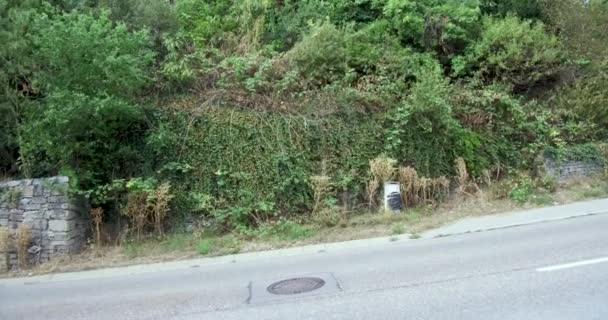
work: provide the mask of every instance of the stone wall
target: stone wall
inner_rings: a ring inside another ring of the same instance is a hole
[[[603,164],[593,161],[568,161],[558,162],[552,159],[547,158],[544,165],[546,174],[557,179],[561,183],[565,183],[574,179],[602,174],[604,173],[604,168]]]
[[[78,252],[85,246],[89,223],[88,218],[88,209],[85,202],[69,196],[68,191],[68,177],[53,177],[52,178],[19,180],[0,182],[0,227],[8,227],[11,240],[9,248],[9,266],[14,269],[17,265],[17,249],[15,243],[17,230],[22,223],[30,230],[31,242],[28,248],[28,260],[33,264],[45,262],[61,255]]]

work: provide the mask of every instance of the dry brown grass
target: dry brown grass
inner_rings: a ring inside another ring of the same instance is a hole
[[[92,208],[90,212],[94,225],[95,239],[95,243],[99,248],[102,244],[101,235],[101,229],[103,218],[103,213],[104,213],[102,208]]]
[[[151,209],[154,220],[155,230],[156,228],[157,235],[162,237],[164,233],[163,229],[164,221],[170,209],[169,204],[174,197],[171,193],[171,187],[170,183],[166,182],[159,185],[156,189],[153,194],[153,201]]]
[[[396,160],[383,155],[379,156],[374,159],[370,160],[370,171],[372,176],[378,180],[380,184],[390,180],[394,177],[396,171],[395,168],[397,161]]]
[[[327,176],[323,175],[318,175],[314,176],[311,176],[310,181],[310,186],[313,191],[313,214],[317,213],[322,209],[325,200],[331,191],[332,189],[331,179]]]
[[[17,252],[19,267],[22,269],[27,269],[29,266],[29,256],[28,251],[31,241],[31,235],[30,230],[28,226],[24,224],[20,224],[17,230],[16,238]]]
[[[132,222],[132,227],[134,227],[136,232],[137,239],[141,240],[144,229],[149,219],[149,213],[150,213],[148,201],[148,194],[145,192],[139,192],[135,193],[130,193],[127,198],[127,204],[124,213]]]
[[[423,204],[435,204],[448,196],[449,194],[450,181],[447,177],[443,176],[436,178],[429,178],[419,176],[415,168],[409,167],[401,167],[399,170],[399,178],[402,202],[405,207],[411,207]]]
[[[371,178],[366,184],[366,193],[368,200],[368,204],[369,208],[373,208],[376,204],[376,201],[375,201],[378,188],[379,188],[379,181],[375,178]]]
[[[10,269],[9,252],[10,243],[9,245],[10,240],[10,236],[8,228],[4,227],[0,227],[0,250],[2,253],[3,260],[4,260],[2,265],[5,267],[3,267],[7,273]],[[1,267],[0,270],[2,269]]]
[[[457,174],[456,179],[458,186],[458,192],[465,195],[472,196],[482,191],[479,187],[470,177],[467,166],[465,161],[462,157],[458,157],[455,161],[455,167]]]

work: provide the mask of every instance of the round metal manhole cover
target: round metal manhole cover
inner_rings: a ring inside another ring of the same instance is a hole
[[[279,295],[291,295],[304,293],[313,291],[319,289],[325,285],[325,281],[322,279],[314,277],[303,277],[297,278],[288,279],[276,282],[267,287],[267,291],[272,294]]]

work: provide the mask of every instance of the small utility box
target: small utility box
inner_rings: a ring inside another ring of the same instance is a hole
[[[386,211],[390,211],[394,213],[399,213],[401,210],[401,205],[400,186],[399,182],[393,181],[388,181],[384,183],[384,206]]]

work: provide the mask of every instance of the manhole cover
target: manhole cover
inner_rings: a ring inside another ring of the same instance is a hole
[[[319,289],[325,285],[325,281],[322,279],[314,277],[303,277],[299,278],[295,278],[279,281],[274,283],[267,287],[267,291],[272,294],[279,295],[290,295],[303,293],[313,291]]]

